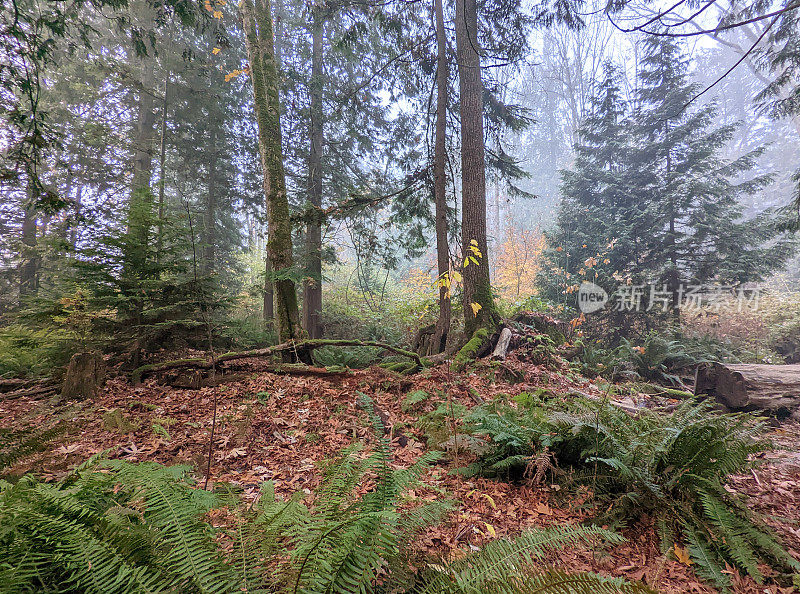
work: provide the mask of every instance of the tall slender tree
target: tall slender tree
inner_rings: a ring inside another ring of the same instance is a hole
[[[443,0],[434,0],[433,7],[436,35],[437,59],[436,81],[437,93],[433,170],[434,180],[435,223],[438,277],[440,282],[439,291],[439,314],[431,346],[431,352],[442,352],[445,348],[450,330],[451,316],[450,285],[453,281],[450,277],[450,260],[448,236],[447,177],[446,173],[447,157],[447,148],[446,144],[449,85],[449,70]]]
[[[303,326],[311,338],[319,338],[322,334],[320,319],[322,311],[322,232],[320,212],[323,194],[322,159],[324,136],[323,88],[324,80],[323,65],[325,8],[315,3],[311,9],[312,58],[310,90],[310,116],[309,127],[310,149],[308,159],[308,200],[316,216],[312,216],[306,227],[305,242],[306,271],[303,288]]]
[[[293,265],[291,223],[290,219],[281,141],[279,83],[278,71],[274,49],[273,27],[270,0],[256,0],[255,7],[252,0],[244,0],[240,6],[248,53],[258,132],[258,140],[264,179],[264,189],[269,230],[267,249],[274,279],[276,327],[280,340],[288,340],[301,337],[301,330],[296,288],[292,279]]]

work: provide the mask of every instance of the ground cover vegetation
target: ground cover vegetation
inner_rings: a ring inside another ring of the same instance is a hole
[[[374,592],[437,593],[728,592],[786,594],[800,590],[800,391],[800,306],[796,3],[642,2],[386,1],[198,0],[11,0],[0,7],[0,554],[0,592]]]

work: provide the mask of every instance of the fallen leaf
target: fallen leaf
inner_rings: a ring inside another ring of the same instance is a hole
[[[676,542],[673,546],[673,551],[675,556],[678,561],[684,565],[689,566],[692,564],[687,547],[681,547]]]

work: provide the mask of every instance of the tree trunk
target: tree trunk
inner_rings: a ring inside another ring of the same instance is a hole
[[[208,173],[208,188],[204,213],[204,231],[203,264],[202,270],[204,275],[214,274],[215,266],[216,226],[216,203],[217,181],[217,162],[218,158],[217,147],[217,134],[213,133],[211,141],[211,151],[209,152]]]
[[[440,281],[439,290],[439,315],[427,355],[439,354],[445,350],[450,328],[451,316],[450,283],[451,285],[448,234],[446,183],[446,137],[449,73],[446,51],[446,32],[444,23],[443,0],[434,0],[434,6],[437,48],[437,102],[433,169],[434,177],[434,194],[438,276]]]
[[[305,241],[306,261],[307,268],[304,282],[303,315],[303,325],[310,338],[319,338],[323,335],[320,320],[322,305],[322,274],[321,255],[322,245],[321,220],[317,215],[321,214],[322,196],[322,154],[324,138],[323,117],[323,58],[324,24],[322,9],[315,6],[312,10],[312,63],[311,80],[309,88],[311,101],[310,120],[310,148],[308,164],[308,198],[316,216],[307,224]]]
[[[466,264],[463,272],[464,290],[465,331],[467,338],[480,328],[490,328],[497,322],[493,302],[489,272],[486,221],[486,197],[485,154],[483,116],[483,88],[481,74],[476,0],[456,0],[456,36],[460,97],[462,184],[462,249]]]
[[[274,44],[269,0],[256,0],[256,8],[251,0],[243,0],[241,10],[246,38],[258,131],[258,139],[263,172],[267,211],[268,235],[267,252],[273,271],[281,277],[274,281],[276,326],[281,341],[299,337],[301,333],[295,282],[288,277],[293,267],[291,225],[286,190],[281,141],[278,69],[274,53]]]
[[[265,279],[264,288],[263,311],[263,318],[265,323],[270,324],[274,323],[274,295],[272,277],[272,268],[268,256],[265,260]]]
[[[165,164],[166,142],[168,99],[170,72],[168,70],[165,76],[161,114],[162,118],[160,130],[159,163],[159,180],[157,210],[158,214],[157,227],[156,252],[156,259],[158,265],[161,261],[161,255],[163,244],[163,228],[165,201]]]
[[[136,105],[137,116],[133,148],[133,173],[128,213],[128,231],[124,247],[124,260],[126,272],[131,284],[126,288],[130,295],[138,295],[142,280],[148,275],[148,254],[150,246],[153,206],[153,197],[151,185],[155,114],[154,109],[154,99],[151,93],[153,78],[153,61],[145,58],[141,63],[141,87]],[[130,318],[134,327],[138,328],[142,325],[143,305],[142,299],[137,296],[132,298],[130,306]],[[141,363],[141,340],[137,339],[132,351],[131,364],[137,368]]]
[[[133,174],[129,207],[128,223],[132,242],[139,245],[128,246],[132,251],[130,264],[135,269],[143,265],[148,245],[152,214],[153,198],[151,186],[155,116],[154,105],[154,98],[151,92],[154,74],[152,61],[145,59],[141,65],[141,86],[136,106],[137,116],[133,149]]]
[[[38,257],[36,249],[37,241],[37,231],[36,214],[34,206],[34,190],[32,181],[29,181],[28,186],[27,200],[23,207],[23,218],[21,232],[22,251],[21,252],[22,258],[19,269],[19,296],[21,301],[27,296],[35,294],[37,290],[38,262]]]

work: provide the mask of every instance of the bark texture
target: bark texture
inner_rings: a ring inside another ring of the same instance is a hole
[[[323,63],[324,17],[321,7],[313,7],[312,12],[312,67],[310,87],[311,108],[310,115],[310,149],[308,163],[308,200],[318,215],[321,211],[323,189],[322,180],[322,155],[324,139],[323,116]],[[321,318],[322,302],[322,265],[321,260],[322,242],[321,219],[315,216],[307,225],[305,239],[306,265],[306,276],[303,289],[303,325],[310,338],[320,338],[322,334]]]
[[[434,0],[434,6],[437,48],[437,100],[433,170],[434,176],[435,223],[436,231],[437,261],[439,280],[449,279],[450,268],[448,236],[446,183],[446,136],[449,71],[446,52],[447,46],[443,7],[443,0]],[[434,333],[426,354],[431,355],[440,353],[445,350],[450,330],[451,311],[450,288],[441,282],[439,289],[439,314]]]
[[[105,383],[106,370],[102,355],[97,352],[80,352],[72,356],[66,372],[61,395],[66,399],[84,399],[94,397]]]
[[[491,289],[487,243],[486,212],[485,148],[483,118],[483,88],[480,62],[476,0],[456,0],[455,22],[460,96],[462,187],[462,248],[464,257],[474,256],[478,263],[468,260],[463,270],[464,290],[465,332],[468,338],[478,329],[492,327],[496,321]]]
[[[267,253],[272,268],[276,327],[280,340],[289,340],[300,336],[301,331],[297,295],[294,282],[290,277],[293,266],[291,225],[285,179],[281,140],[278,69],[274,48],[271,9],[269,0],[244,0],[240,5],[250,65],[250,75],[253,89],[260,155],[263,169],[268,227]]]

